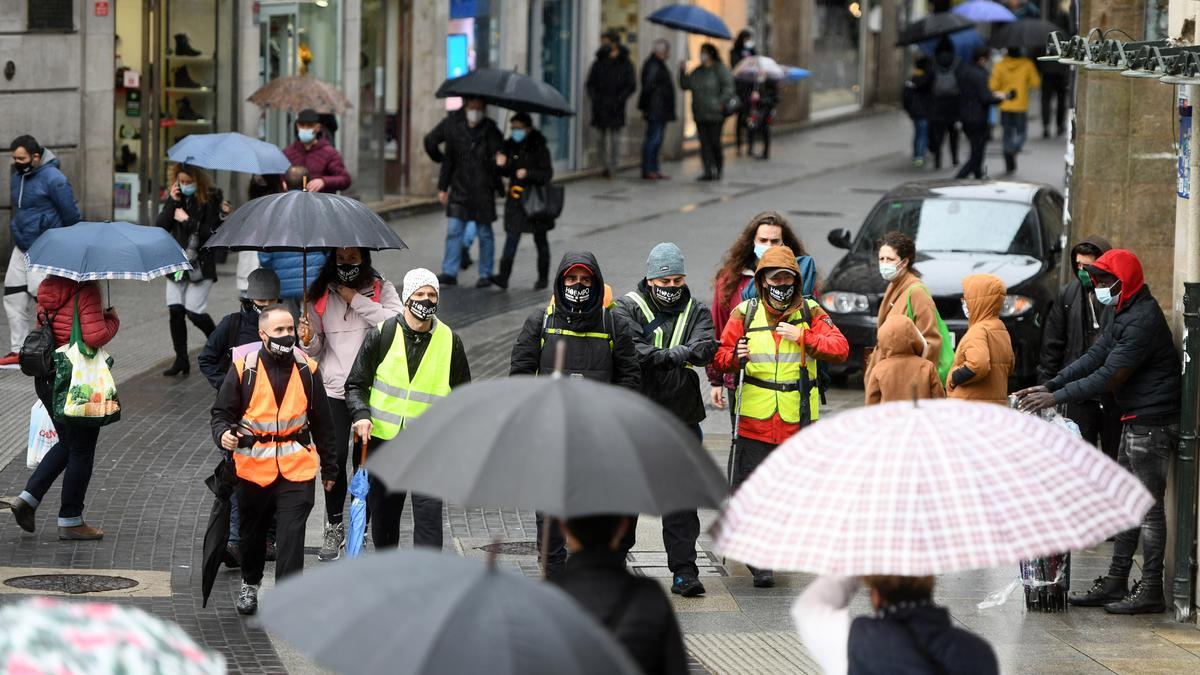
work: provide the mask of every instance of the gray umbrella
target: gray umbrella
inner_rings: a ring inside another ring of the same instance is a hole
[[[380,448],[367,462],[368,470],[393,491],[414,490],[474,508],[526,507],[564,518],[611,513],[665,514],[702,507],[718,507],[728,490],[724,478],[697,438],[667,410],[628,389],[577,378],[545,377],[515,377],[472,384],[456,390],[403,430],[396,440]]]
[[[370,674],[466,673],[583,675],[632,674],[639,672],[623,648],[567,595],[552,586],[456,556],[428,551],[389,551],[311,570],[286,580],[264,598],[261,615],[264,626],[321,663],[340,672]]]

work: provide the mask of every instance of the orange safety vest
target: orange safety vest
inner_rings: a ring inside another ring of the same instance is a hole
[[[316,367],[316,362],[296,354],[296,363],[293,367],[281,405],[276,403],[276,396],[263,365],[259,363],[257,351],[234,363],[240,383],[247,366],[254,372],[250,383],[251,395],[238,427],[238,436],[253,436],[252,447],[236,447],[234,454],[237,476],[264,487],[273,483],[280,475],[292,482],[312,481],[319,469],[319,460],[308,430],[309,399],[298,366],[307,367],[310,378]]]

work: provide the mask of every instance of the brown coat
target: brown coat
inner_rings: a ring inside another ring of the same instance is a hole
[[[932,297],[921,281],[912,271],[905,269],[903,273],[890,282],[880,305],[877,320],[877,330],[881,330],[889,317],[894,316],[908,317],[908,306],[910,298],[913,312],[912,321],[925,339],[927,348],[923,356],[936,368],[940,356],[942,340],[937,321],[938,313]],[[878,358],[873,350],[865,369],[865,381],[869,376],[872,369]]]
[[[968,276],[963,282],[964,296],[969,314],[969,329],[957,347],[954,362],[947,384],[949,398],[984,401],[1007,405],[1008,379],[1014,367],[1014,356],[1010,336],[999,316],[1006,293],[1006,288],[1000,279],[990,274]],[[974,375],[958,386],[953,386],[954,374],[965,365]]]
[[[926,347],[925,341],[912,321],[902,314],[892,314],[879,330],[876,363],[865,382],[866,398],[867,405],[897,401],[920,399],[945,398],[946,394],[939,378],[936,366],[923,357]]]

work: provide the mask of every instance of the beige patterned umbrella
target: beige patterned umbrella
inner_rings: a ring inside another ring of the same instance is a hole
[[[267,107],[285,110],[294,114],[308,108],[312,109],[319,113],[341,114],[353,106],[341,90],[330,84],[308,76],[286,76],[272,80],[249,97],[249,101],[261,107]]]

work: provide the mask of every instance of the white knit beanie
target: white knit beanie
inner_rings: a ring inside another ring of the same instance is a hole
[[[401,296],[402,304],[406,305],[409,299],[413,293],[422,287],[429,286],[436,290],[439,290],[439,285],[437,277],[434,273],[427,269],[423,268],[416,268],[409,271],[404,278]]]

